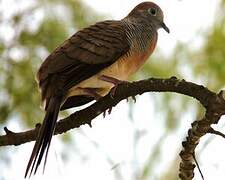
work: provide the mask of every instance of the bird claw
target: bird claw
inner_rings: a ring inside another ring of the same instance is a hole
[[[110,115],[112,111],[112,107],[111,106],[108,110],[108,115]],[[106,109],[103,113],[103,118],[107,117],[106,116],[106,111],[107,111]]]
[[[119,84],[126,83],[128,83],[128,81],[120,80],[113,77],[108,76],[104,75],[103,75],[99,77],[100,80],[114,84],[114,86],[111,90],[110,92],[110,96],[113,100],[116,92],[116,90]],[[112,108],[112,107],[108,109],[108,114],[111,114]],[[136,102],[136,100],[135,96],[131,96],[134,102]],[[103,116],[105,119],[106,115],[106,112],[107,110],[103,112]],[[128,102],[128,97],[127,100]]]
[[[111,89],[110,94],[110,96],[113,100],[116,92],[117,86],[117,85],[116,85]]]
[[[134,101],[135,104],[136,102],[136,97],[135,96],[131,96],[133,101]]]
[[[135,104],[136,102],[136,97],[135,96],[131,96],[131,97],[134,102]],[[129,97],[125,100],[127,100],[128,103],[129,101]]]

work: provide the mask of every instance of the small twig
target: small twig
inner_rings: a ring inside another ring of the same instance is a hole
[[[211,127],[208,131],[208,133],[217,135],[223,137],[221,138],[225,138],[225,134],[224,134],[220,132],[215,130]]]
[[[6,127],[4,127],[4,130],[7,136],[8,135],[15,134],[15,133],[11,131]]]
[[[199,165],[195,156],[195,153],[193,153],[193,158],[199,172],[202,178],[202,180],[204,180],[204,177]]]

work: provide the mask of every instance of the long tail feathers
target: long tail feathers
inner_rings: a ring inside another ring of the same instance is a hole
[[[38,135],[32,152],[27,166],[25,174],[25,179],[27,176],[29,172],[29,177],[33,174],[35,174],[40,164],[44,154],[45,154],[45,158],[43,171],[44,171],[46,163],[48,152],[50,145],[51,140],[53,135],[57,119],[60,107],[61,102],[61,98],[54,97],[50,99],[49,104],[47,108],[44,120]]]

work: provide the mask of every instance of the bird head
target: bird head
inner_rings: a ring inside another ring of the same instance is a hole
[[[138,21],[136,22],[140,22],[144,20],[146,22],[152,25],[157,29],[162,28],[167,32],[169,33],[170,31],[169,29],[164,22],[164,17],[163,12],[160,7],[156,4],[152,2],[143,2],[139,4],[128,14],[129,15],[125,18],[134,19]]]

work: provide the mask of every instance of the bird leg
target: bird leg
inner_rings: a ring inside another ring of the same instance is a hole
[[[103,75],[99,77],[99,79],[110,83],[114,84],[114,86],[111,90],[110,94],[112,98],[114,97],[116,90],[117,86],[120,84],[124,83],[128,83],[128,81],[120,80],[113,77],[108,76],[104,75]],[[136,100],[135,96],[132,96],[133,101],[136,102]],[[127,97],[127,101],[128,103],[128,99]]]
[[[116,85],[117,85],[122,83],[127,81],[120,80],[113,77],[108,76],[104,75],[103,75],[99,77],[99,79],[113,84]]]
[[[93,97],[95,97],[93,98],[97,101],[101,98],[103,97],[101,95],[97,93],[97,88],[82,88],[78,87],[81,89],[90,96]],[[111,114],[112,108],[112,107],[108,109],[108,114]],[[106,113],[106,111],[103,112],[103,116],[105,119]]]
[[[97,93],[97,89],[99,88],[83,88],[79,87],[79,89],[81,89],[88,95],[92,97],[97,101],[101,98],[103,97]]]
[[[100,80],[114,84],[114,86],[111,90],[110,94],[112,98],[114,97],[116,90],[116,89],[119,84],[126,83],[127,81],[120,80],[113,77],[108,76],[104,75],[103,75],[99,77]]]
[[[134,102],[135,104],[136,102],[136,97],[135,96],[131,96],[131,97]],[[127,99],[127,103],[129,101],[128,97]]]

